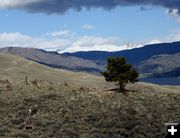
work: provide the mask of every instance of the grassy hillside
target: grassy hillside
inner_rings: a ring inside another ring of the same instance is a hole
[[[105,82],[103,78],[83,73],[75,73],[63,70],[56,70],[13,55],[5,54],[0,54],[0,119],[0,137],[5,138],[47,138],[51,137],[56,138],[131,138],[164,137],[164,123],[171,122],[180,122],[180,87],[162,86],[145,83],[132,84],[127,86],[127,92],[126,94],[114,92],[113,90],[115,86]],[[27,83],[24,76],[28,76],[28,81]]]
[[[106,62],[109,56],[117,57],[118,56],[122,56],[126,57],[128,62],[134,65],[140,74],[148,79],[148,83],[149,82],[158,84],[172,84],[165,80],[161,83],[156,81],[155,81],[150,78],[176,78],[180,76],[178,69],[180,66],[179,62],[180,56],[180,42],[175,42],[171,43],[163,43],[157,44],[147,45],[143,47],[120,51],[111,52],[103,51],[93,51],[83,52],[67,53],[59,54],[56,52],[51,52],[40,49],[30,48],[14,47],[10,47],[0,48],[0,53],[9,53],[15,55],[17,55],[44,65],[55,68],[68,70],[75,71],[80,71],[87,72],[93,74],[98,74],[105,69]],[[143,77],[142,81],[146,81]],[[179,81],[177,78],[177,84],[179,84],[178,81]]]
[[[139,67],[138,70],[143,73],[152,73],[152,72],[156,74],[156,73],[160,73],[164,72],[162,73],[170,72],[174,70],[175,70],[180,67],[180,53],[175,53],[177,54],[170,55],[166,54],[162,55],[159,55],[153,56],[147,60],[144,61],[140,63],[138,67]]]
[[[0,53],[0,78],[2,79],[19,80],[23,80],[26,76],[31,79],[37,79],[44,80],[55,83],[58,82],[66,82],[70,83],[73,82],[80,85],[83,83],[83,85],[93,84],[100,85],[101,85],[103,79],[99,77],[92,75],[91,75],[84,73],[78,72],[80,73],[75,73],[70,71],[58,69],[55,69],[39,64],[29,60],[27,60],[21,57],[5,53]],[[91,83],[95,81],[97,83]]]
[[[164,138],[164,123],[169,122],[180,122],[180,100],[179,87],[164,87],[146,84],[131,85],[127,88],[131,90],[125,94],[119,93],[103,88],[79,86],[74,84],[62,83],[55,84],[46,82],[39,81],[37,85],[33,83],[26,84],[25,82],[8,83],[0,81],[0,137],[4,138],[8,138],[12,137],[17,138],[47,138],[51,137],[58,138],[111,138],[142,138],[153,137]]]
[[[91,72],[98,72],[103,69],[103,66],[98,65],[92,61],[79,58],[75,57],[72,57],[61,55],[56,52],[50,52],[39,49],[31,48],[12,47],[11,47],[8,47],[4,48],[0,48],[0,53],[9,53],[15,55],[20,56],[24,58],[29,59],[36,62],[52,67],[56,68],[65,69],[76,71],[82,71],[80,70]]]

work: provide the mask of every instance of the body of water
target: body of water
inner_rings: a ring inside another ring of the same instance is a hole
[[[145,82],[156,84],[163,85],[177,85],[178,86],[179,85],[180,87],[180,78],[141,78],[140,81]]]

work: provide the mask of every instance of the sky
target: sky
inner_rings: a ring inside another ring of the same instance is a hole
[[[95,50],[108,51],[115,51],[140,47],[147,44],[150,44],[166,42],[180,41],[180,0],[143,0],[145,1],[137,0],[87,0],[13,0],[0,0],[0,47],[16,46],[21,47],[30,47],[37,48],[62,52],[89,51]]]

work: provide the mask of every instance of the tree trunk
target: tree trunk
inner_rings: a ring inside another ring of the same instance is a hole
[[[124,85],[123,84],[119,84],[119,92],[123,92],[124,90]]]
[[[126,83],[119,83],[119,92],[124,92],[125,90],[125,86],[128,84]]]

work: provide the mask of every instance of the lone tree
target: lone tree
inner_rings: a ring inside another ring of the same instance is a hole
[[[119,92],[123,92],[125,90],[125,86],[129,83],[134,83],[138,81],[138,79],[137,79],[139,75],[137,71],[135,70],[131,64],[127,64],[126,61],[127,60],[123,57],[109,57],[108,60],[107,67],[106,65],[107,71],[101,73],[105,78],[106,81],[115,82],[117,82],[117,84],[119,87]]]

